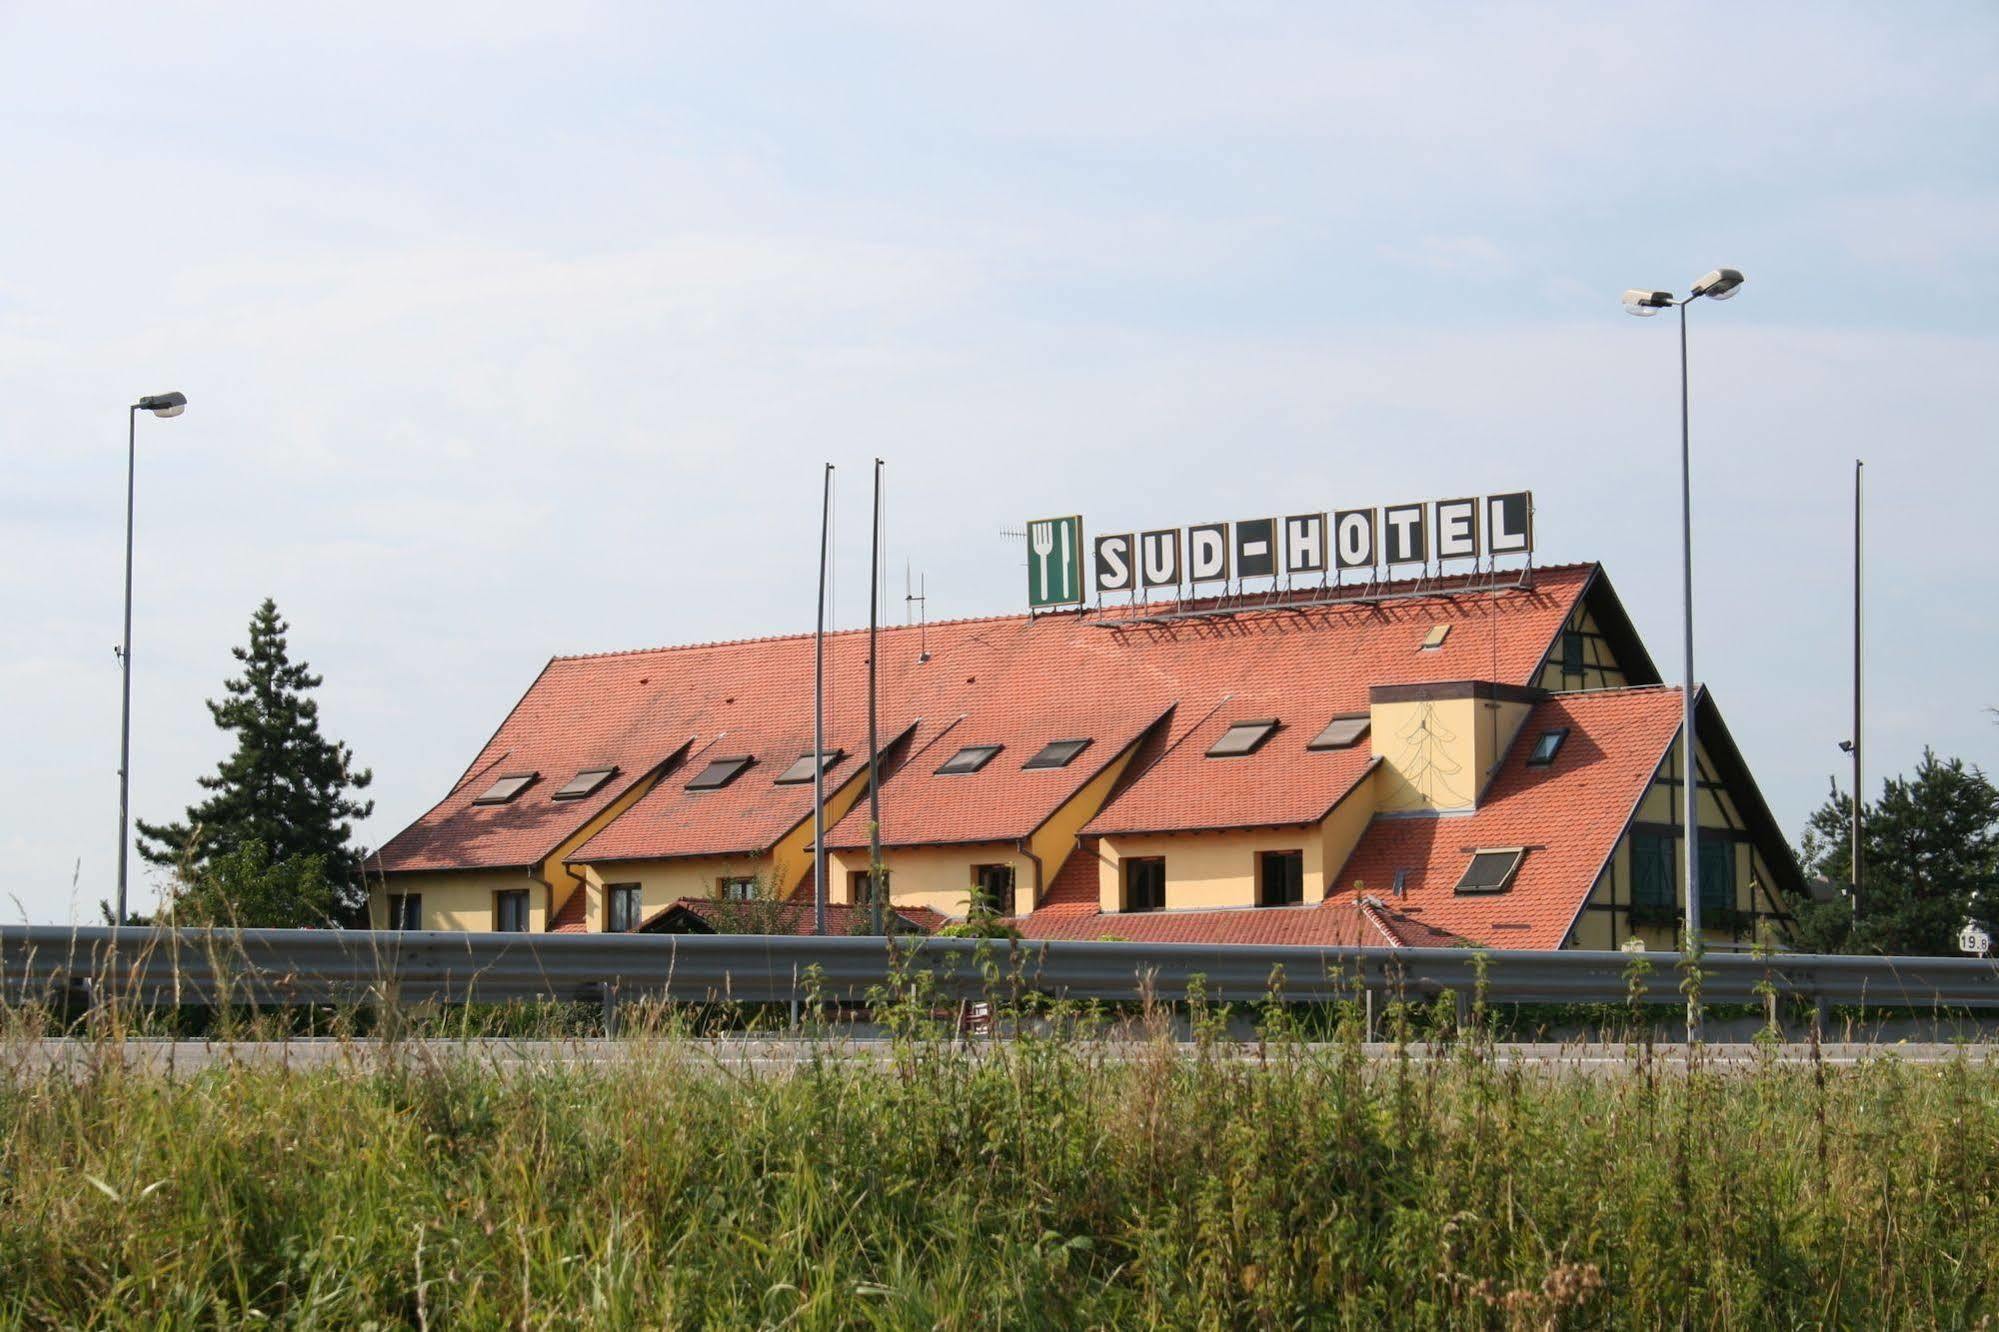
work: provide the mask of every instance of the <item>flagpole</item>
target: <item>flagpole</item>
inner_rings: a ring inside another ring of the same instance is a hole
[[[829,541],[831,488],[834,466],[827,462],[824,471],[822,494],[822,525],[819,564],[814,688],[814,934],[826,934],[827,900],[825,829],[824,752],[824,692],[826,593]]]
[[[882,459],[876,458],[874,468],[870,585],[870,615],[868,661],[869,829],[869,880],[872,932],[880,936],[884,930],[884,886],[882,882],[878,758],[877,678],[880,548]]]

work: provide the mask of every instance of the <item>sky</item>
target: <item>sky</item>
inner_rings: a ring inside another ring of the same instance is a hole
[[[230,744],[207,716],[258,601],[274,596],[322,686],[322,723],[376,774],[360,841],[378,845],[440,797],[550,655],[811,629],[821,464],[837,464],[836,622],[866,622],[868,464],[886,459],[885,557],[897,619],[905,566],[923,574],[932,619],[1024,609],[1022,522],[1072,512],[1098,532],[1532,488],[1540,561],[1601,560],[1668,676],[1680,673],[1678,373],[1673,321],[1626,318],[1617,297],[1633,285],[1677,290],[1722,264],[1749,276],[1738,299],[1691,310],[1697,663],[1788,834],[1849,770],[1853,461],[1867,460],[1867,784],[1937,749],[1999,771],[1999,628],[1993,617],[1994,387],[1999,360],[1999,11],[1988,5],[867,5],[447,4],[54,6],[0,0],[0,545],[0,917],[92,921],[115,876],[126,406],[140,393],[185,390],[184,417],[140,420],[131,797],[137,817],[176,818]]]

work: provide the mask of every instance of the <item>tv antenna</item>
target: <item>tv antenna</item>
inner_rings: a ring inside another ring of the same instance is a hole
[[[927,573],[912,586],[911,568],[906,560],[905,575],[905,614],[907,627],[912,607],[916,612],[920,636],[919,663],[926,663],[931,659],[927,647]]]

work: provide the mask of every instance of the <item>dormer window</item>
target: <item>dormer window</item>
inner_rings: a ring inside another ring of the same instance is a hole
[[[1365,713],[1334,718],[1307,746],[1308,750],[1333,750],[1351,748],[1368,735],[1370,730],[1370,717]]]
[[[472,801],[473,805],[499,805],[509,803],[540,777],[535,771],[502,775],[487,790]]]
[[[755,762],[753,756],[733,756],[713,759],[685,786],[688,791],[702,791],[719,789],[726,786]]]
[[[1525,854],[1525,848],[1510,848],[1483,849],[1476,851],[1455,889],[1457,894],[1488,894],[1505,892],[1510,887]]]
[[[810,752],[800,755],[798,759],[774,779],[774,784],[798,784],[812,781],[816,772],[824,772],[839,763],[845,756],[845,750],[836,749],[823,752],[820,756],[821,762],[815,766],[814,755]]]
[[[1214,742],[1206,752],[1207,757],[1235,757],[1248,755],[1256,751],[1277,729],[1279,723],[1274,719],[1234,722],[1221,737]]]
[[[581,799],[594,793],[617,774],[618,768],[614,767],[589,768],[579,771],[572,779],[554,792],[551,798],[557,800]]]
[[[977,772],[1003,749],[1001,744],[967,746],[961,749],[935,771],[937,775],[964,775]]]
[[[1543,731],[1536,739],[1526,762],[1528,766],[1547,766],[1552,765],[1569,732],[1569,728],[1564,727]]]

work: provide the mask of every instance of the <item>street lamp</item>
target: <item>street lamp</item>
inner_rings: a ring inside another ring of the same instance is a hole
[[[123,925],[127,918],[127,887],[131,689],[131,649],[134,501],[136,452],[136,416],[142,409],[164,419],[180,416],[185,410],[187,400],[183,392],[173,391],[142,397],[131,406],[128,416],[128,474],[123,643],[119,653],[122,671],[122,692],[119,821],[115,925]]]
[[[1684,612],[1683,777],[1683,820],[1685,831],[1685,929],[1690,951],[1699,952],[1701,938],[1698,851],[1698,766],[1695,726],[1695,685],[1693,619],[1693,578],[1691,558],[1691,497],[1688,411],[1687,306],[1697,299],[1725,300],[1734,296],[1746,280],[1738,270],[1720,267],[1697,280],[1684,300],[1667,291],[1629,290],[1624,295],[1625,310],[1634,315],[1647,318],[1666,308],[1677,307],[1680,313],[1682,452],[1683,603]],[[1698,1015],[1689,1009],[1690,1038],[1698,1033]]]

